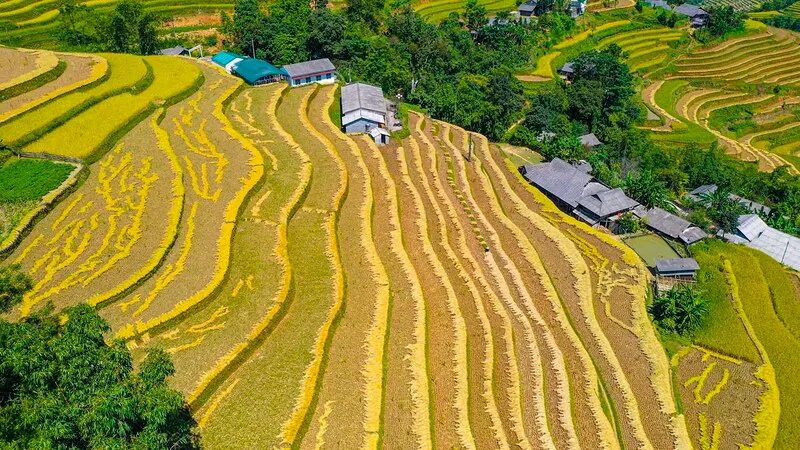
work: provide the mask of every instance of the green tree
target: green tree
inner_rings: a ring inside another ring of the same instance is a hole
[[[180,393],[169,388],[165,380],[175,372],[169,357],[163,350],[152,350],[141,363],[138,373],[134,372],[132,358],[122,341],[106,345],[104,336],[110,328],[90,306],[85,304],[65,310],[57,315],[43,311],[16,323],[0,320],[0,440],[1,448],[20,449],[24,448],[183,449],[199,448],[199,441],[193,430],[194,422]],[[31,281],[15,266],[0,268],[0,306],[6,310],[18,302],[31,285]]]
[[[623,234],[624,233],[633,233],[638,232],[641,228],[641,220],[632,213],[630,212],[625,212],[618,218],[616,222]]]
[[[140,54],[145,55],[154,54],[158,49],[158,37],[157,32],[158,22],[155,16],[149,12],[145,12],[140,18],[137,25],[138,45]]]
[[[463,16],[466,27],[471,31],[475,32],[485,26],[487,22],[487,12],[485,7],[476,0],[468,0],[466,4],[465,11]]]
[[[234,11],[232,32],[233,44],[240,52],[248,54],[255,57],[256,48],[261,42],[260,38],[261,24],[263,14],[260,9],[258,0],[236,0],[234,4]]]
[[[0,314],[7,313],[14,306],[22,301],[24,294],[33,287],[32,281],[20,270],[20,265],[9,265],[0,267]]]
[[[657,325],[663,330],[685,336],[689,336],[703,325],[707,319],[708,313],[708,299],[691,285],[685,284],[680,284],[675,286],[663,295],[655,299],[649,309]]]
[[[664,183],[656,178],[651,170],[646,170],[635,176],[629,174],[624,183],[624,189],[629,196],[647,207],[658,207],[668,209],[672,208],[669,202],[669,194]]]

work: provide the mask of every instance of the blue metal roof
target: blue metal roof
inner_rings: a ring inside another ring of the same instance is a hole
[[[286,76],[286,71],[282,69],[277,68],[271,64],[265,61],[257,59],[245,59],[235,67],[234,72],[250,84],[253,84],[262,78],[270,76]]]
[[[236,59],[244,59],[248,57],[239,55],[229,52],[224,51],[218,53],[211,58],[213,62],[219,65],[224,67],[232,61]]]

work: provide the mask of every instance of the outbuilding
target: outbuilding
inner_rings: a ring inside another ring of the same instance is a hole
[[[672,259],[660,259],[656,260],[656,274],[661,277],[682,278],[687,278],[694,279],[696,272],[700,270],[699,264],[697,262],[694,258],[674,258]]]
[[[358,82],[342,86],[341,93],[342,126],[346,134],[370,132],[373,128],[385,128],[387,121],[387,102],[380,87]]]
[[[385,128],[375,127],[370,130],[368,134],[371,136],[377,145],[385,145],[389,143],[390,138],[390,134]]]
[[[176,46],[169,48],[163,49],[159,51],[159,54],[169,56],[190,56],[190,50],[185,48],[181,46]]]
[[[572,80],[574,73],[574,66],[573,68],[574,62],[570,61],[561,66],[557,71],[560,77],[566,80]]]
[[[235,66],[234,71],[237,75],[244,79],[249,85],[260,85],[280,81],[286,77],[286,73],[280,69],[265,61],[257,59],[244,59]]]
[[[535,15],[536,5],[537,7],[538,0],[528,0],[518,6],[518,12],[521,17],[530,17]]]
[[[673,11],[677,14],[688,16],[690,20],[691,25],[695,28],[703,27],[707,24],[710,18],[710,14],[703,9],[695,5],[685,3],[673,9]]]
[[[583,135],[579,137],[581,144],[589,148],[594,148],[604,144],[597,138],[597,136],[593,133]]]
[[[335,83],[335,74],[336,68],[329,59],[325,58],[293,64],[286,65],[282,67],[286,74],[290,86],[299,86],[311,83],[330,84]]]
[[[218,53],[211,58],[212,62],[213,62],[222,67],[229,73],[233,73],[237,64],[248,58],[234,53],[224,51]]]

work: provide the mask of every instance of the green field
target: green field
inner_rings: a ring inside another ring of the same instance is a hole
[[[655,267],[657,259],[672,259],[680,257],[665,240],[659,236],[654,234],[648,234],[646,235],[625,239],[625,243],[629,246],[644,260],[648,267]]]

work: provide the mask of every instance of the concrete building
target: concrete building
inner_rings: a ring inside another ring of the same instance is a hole
[[[330,84],[335,83],[335,74],[336,68],[329,59],[326,58],[286,65],[282,68],[286,74],[290,86],[299,86],[311,83]]]
[[[387,102],[380,87],[358,82],[343,86],[341,90],[341,102],[342,124],[345,133],[366,133],[375,128],[385,128],[387,123]]]

